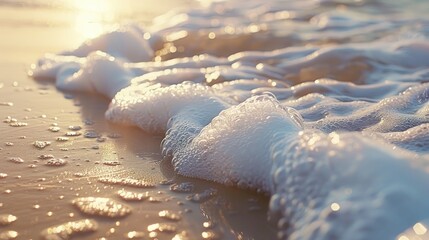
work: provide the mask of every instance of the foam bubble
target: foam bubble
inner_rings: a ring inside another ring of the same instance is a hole
[[[176,171],[182,175],[207,179],[230,185],[258,189],[269,192],[272,187],[268,177],[272,164],[267,150],[274,143],[271,137],[275,132],[286,131],[293,135],[302,128],[302,121],[298,113],[291,109],[282,107],[275,99],[269,96],[256,96],[245,101],[222,112],[216,117],[183,149],[173,156],[173,161]],[[166,139],[170,138],[167,133]]]
[[[10,224],[16,221],[17,219],[17,217],[11,214],[0,214],[0,226],[5,226]]]
[[[80,46],[76,50],[62,52],[62,55],[71,56],[85,57],[96,51],[102,51],[114,56],[126,59],[132,62],[145,61],[150,60],[153,56],[153,51],[148,42],[143,35],[143,30],[136,25],[126,25],[128,26],[123,26],[114,31],[103,34],[96,38],[87,41]]]
[[[8,161],[19,164],[25,162],[22,158],[18,157],[10,157],[9,156]]]
[[[332,133],[328,135],[319,132],[309,131],[304,131],[291,140],[290,136],[285,134],[272,149],[272,156],[275,166],[272,171],[275,189],[270,204],[271,211],[278,212],[281,216],[278,222],[280,226],[285,222],[290,227],[282,228],[282,233],[293,239],[311,239],[316,237],[321,239],[348,238],[352,232],[353,239],[359,239],[370,236],[380,239],[385,238],[394,238],[400,231],[419,219],[425,216],[425,212],[428,207],[424,199],[429,198],[427,187],[428,175],[420,166],[427,166],[426,160],[417,158],[400,152],[391,150],[391,146],[374,142],[357,134],[350,133],[346,134]],[[356,220],[350,221],[352,216],[365,216],[364,221]]]
[[[188,83],[184,83],[166,87],[154,86],[149,87],[144,84],[134,86],[133,85],[120,91],[112,101],[106,114],[106,118],[111,121],[129,125],[134,125],[139,127],[146,131],[154,133],[162,133],[166,131],[168,127],[168,123],[173,124],[175,121],[171,118],[180,112],[184,114],[193,113],[193,117],[198,117],[196,124],[204,126],[215,116],[222,110],[229,106],[228,100],[216,95],[210,88],[198,84]]]
[[[117,193],[123,200],[132,201],[141,201],[145,200],[149,198],[149,194],[148,192],[140,193],[135,192],[127,191],[123,189],[121,191],[120,189]]]
[[[179,174],[255,190],[271,195],[270,212],[277,223],[279,238],[300,239],[384,239],[393,238],[428,216],[428,148],[429,100],[428,66],[429,52],[427,20],[421,16],[408,15],[412,8],[398,3],[383,2],[381,14],[373,3],[344,1],[272,1],[250,0],[245,3],[233,1],[207,1],[207,5],[179,14],[172,12],[157,19],[151,27],[144,29],[134,25],[125,26],[90,41],[74,50],[44,57],[33,67],[33,77],[55,79],[58,89],[97,92],[112,100],[105,116],[112,122],[136,126],[150,133],[165,135],[162,144],[162,155],[171,157],[174,168]],[[101,178],[100,182],[128,186],[149,187],[145,181],[117,178]],[[187,197],[190,201],[203,202],[216,195],[216,189],[207,189]],[[170,187],[172,191],[191,192],[194,188],[184,183]],[[138,198],[139,194],[122,192],[123,197]],[[4,121],[10,125],[19,121],[9,116]],[[154,224],[149,231],[162,231],[161,225]],[[151,197],[149,202],[159,202],[164,199]],[[81,133],[75,132],[68,135],[77,136]],[[403,37],[411,34],[418,37]]]
[[[68,161],[64,159],[60,158],[50,158],[46,161],[45,165],[48,166],[53,166],[57,167],[66,165]]]
[[[70,239],[71,238],[79,234],[84,233],[95,232],[98,228],[98,224],[94,220],[88,219],[84,219],[82,220],[74,221],[61,224],[56,226],[50,227],[42,231],[41,235],[42,235],[43,239],[50,240]]]
[[[78,208],[78,209],[84,213],[91,215],[103,216],[112,218],[123,217],[131,213],[131,208],[126,205],[109,198],[91,197],[85,197],[81,198],[78,198],[72,201],[72,204]]]
[[[117,185],[128,186],[142,188],[151,188],[155,187],[155,185],[145,180],[141,179],[122,178],[110,177],[103,177],[98,179],[99,182],[108,184]]]

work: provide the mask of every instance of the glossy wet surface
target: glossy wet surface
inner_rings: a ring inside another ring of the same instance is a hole
[[[109,101],[101,96],[58,92],[53,84],[36,82],[26,76],[29,65],[42,53],[68,48],[72,42],[80,42],[83,36],[58,43],[58,37],[65,37],[64,32],[74,35],[75,29],[61,23],[50,25],[63,10],[42,7],[34,8],[0,5],[0,11],[22,14],[22,21],[15,18],[1,19],[3,38],[0,43],[0,49],[5,50],[0,63],[0,117],[2,121],[0,127],[0,239],[51,239],[57,237],[77,239],[172,239],[176,234],[181,239],[211,239],[215,238],[228,239],[244,238],[269,239],[275,235],[275,229],[266,221],[268,197],[193,179],[188,179],[176,176],[168,160],[163,161],[159,148],[162,137],[151,136],[136,128],[123,127],[107,123],[104,116]],[[169,186],[185,182],[192,185],[192,190],[175,191]],[[194,200],[198,194],[215,189],[215,193],[198,202]],[[47,18],[33,24],[32,18],[40,14],[46,17],[45,13],[49,13]],[[29,45],[27,39],[34,35],[34,43]],[[30,10],[36,15],[28,15]]]

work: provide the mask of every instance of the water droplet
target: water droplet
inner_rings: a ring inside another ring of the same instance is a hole
[[[74,125],[72,125],[68,127],[69,130],[74,131],[78,131],[82,129],[82,127],[80,126]]]
[[[120,138],[121,138],[121,135],[117,133],[110,133],[106,136],[113,139]]]
[[[18,236],[18,232],[10,230],[9,231],[1,232],[0,235],[0,239],[5,240],[16,239]]]
[[[332,203],[330,207],[332,211],[337,212],[335,211],[339,211],[341,207],[338,203],[334,202],[335,203]]]
[[[81,173],[77,172],[79,173],[74,173],[73,176],[78,177],[83,177],[87,174]]]
[[[174,185],[170,186],[170,190],[174,192],[178,192],[187,193],[192,192],[194,189],[194,184],[190,182],[185,182],[178,184],[172,184]]]
[[[3,121],[4,123],[8,123],[17,122],[17,119],[13,118],[9,116],[7,116]]]
[[[208,200],[217,194],[217,190],[212,188],[210,188],[203,191],[204,192],[199,193],[189,196],[188,200],[192,201],[193,202],[201,203],[206,201]]]
[[[70,132],[66,132],[65,136],[76,137],[74,136],[79,136],[82,134],[80,132],[72,131],[68,131]]]
[[[177,229],[176,225],[171,224],[167,223],[154,223],[156,224],[152,224],[147,227],[147,230],[150,232],[156,231],[169,233],[173,233],[177,231]]]
[[[123,199],[129,201],[141,201],[145,200],[149,198],[149,193],[147,192],[143,193],[139,193],[128,191],[121,189],[123,190],[120,190],[116,193]]]
[[[67,137],[58,137],[57,136],[56,141],[60,142],[64,142],[69,140],[69,138]]]
[[[45,164],[45,165],[50,166],[63,166],[67,164],[67,161],[65,159],[57,158],[52,158],[48,160]]]
[[[15,105],[11,102],[0,102],[0,106],[12,106]]]
[[[168,210],[163,210],[158,213],[158,216],[162,218],[174,221],[179,221],[181,220],[181,216],[178,214]]]
[[[125,237],[128,239],[143,239],[145,235],[145,233],[143,232],[135,231],[131,231],[127,233],[126,232]]]
[[[13,215],[9,214],[0,214],[0,226],[3,226],[8,225],[12,223],[17,220],[17,217]]]
[[[11,122],[9,125],[9,126],[14,127],[23,127],[28,125],[28,123],[22,122]]]
[[[151,203],[158,203],[163,202],[163,199],[158,197],[154,197],[152,196],[150,197],[149,197],[148,201]]]
[[[213,228],[215,225],[215,223],[211,221],[207,221],[203,223],[203,227],[209,229]]]
[[[190,239],[189,236],[188,232],[184,231],[181,232],[175,235],[172,239],[173,240],[188,240]]]
[[[220,239],[220,234],[213,231],[205,231],[201,234],[204,240],[205,239],[210,239],[208,240]]]
[[[95,122],[94,121],[90,119],[86,119],[84,122],[85,125],[93,125]]]
[[[23,163],[24,161],[22,158],[18,157],[10,157],[9,156],[8,161],[19,164],[19,163]]]
[[[39,155],[38,158],[44,160],[50,159],[54,158],[54,156],[50,154],[41,154],[43,155]]]
[[[50,126],[48,130],[52,132],[58,132],[62,129],[59,127],[55,126],[51,126],[51,128]]]
[[[121,165],[122,164],[118,161],[104,161],[103,163],[104,165],[113,166]]]
[[[155,187],[155,185],[144,180],[131,179],[127,178],[119,178],[105,177],[103,178],[99,178],[98,181],[102,183],[117,185],[129,186],[134,187],[147,188],[151,188]]]
[[[157,237],[158,235],[158,233],[156,232],[149,232],[149,238],[153,239]]]
[[[84,220],[75,221],[71,222],[67,222],[56,226],[50,227],[44,230],[43,230],[41,234],[43,238],[47,240],[56,239],[69,239],[75,235],[83,233],[95,232],[98,228],[98,223],[93,220],[88,219],[84,219]]]
[[[111,217],[113,218],[118,217],[122,217],[127,215],[131,213],[131,208],[114,200],[109,198],[91,197],[85,197],[81,198],[78,198],[72,201],[72,204],[76,206],[79,210],[86,214],[102,216]]]
[[[51,144],[51,142],[47,141],[36,141],[33,143],[33,147],[34,146],[39,149],[43,149]]]
[[[87,138],[99,138],[100,136],[98,133],[92,130],[89,130],[85,132],[84,137]]]

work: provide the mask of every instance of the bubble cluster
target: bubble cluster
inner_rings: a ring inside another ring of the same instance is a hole
[[[135,179],[127,178],[123,178],[107,177],[103,177],[98,179],[99,182],[109,184],[126,186],[142,188],[152,188],[156,186],[154,184],[144,180]]]
[[[74,137],[79,136],[82,134],[80,132],[72,131],[68,131],[70,132],[66,132],[65,135],[65,136]]]
[[[51,158],[49,159],[45,162],[46,167],[47,166],[56,166],[54,167],[62,166],[66,165],[68,161],[64,159],[60,158]]]
[[[52,144],[51,143],[50,141],[35,141],[34,143],[33,141],[33,146],[34,146],[39,149],[43,149]]]
[[[5,226],[10,224],[16,221],[17,219],[17,217],[11,214],[0,214],[0,226]]]
[[[0,239],[8,240],[17,239],[17,238],[19,235],[17,231],[11,230],[6,231],[0,232]]]
[[[131,213],[131,208],[126,205],[109,198],[93,197],[83,197],[72,200],[72,204],[75,206],[81,211],[86,214],[99,216],[103,216],[113,218],[123,217]]]
[[[86,42],[76,49],[56,55],[47,55],[39,60],[33,70],[33,77],[55,79],[57,88],[70,91],[97,92],[112,100],[105,115],[112,122],[136,126],[147,132],[165,136],[162,142],[162,154],[172,159],[173,168],[180,175],[205,179],[227,185],[254,190],[270,195],[270,215],[276,223],[279,239],[391,239],[396,237],[406,239],[411,230],[399,236],[400,231],[411,226],[415,234],[423,233],[426,225],[419,221],[428,217],[428,196],[429,96],[429,52],[427,18],[413,13],[419,9],[411,4],[384,1],[380,4],[369,1],[276,1],[251,0],[247,2],[232,1],[210,1],[181,15],[168,14],[159,18],[149,30],[134,26],[124,26]],[[217,195],[217,189],[206,189],[196,193],[193,184],[179,183],[170,186],[170,191],[192,193],[186,199],[201,203]],[[114,177],[105,177],[97,180],[102,183],[145,188],[155,186],[145,180]],[[149,237],[157,238],[157,232],[177,232],[176,226],[158,223],[148,226]],[[123,200],[147,198],[124,190],[118,193]],[[106,139],[93,130],[87,130],[83,135],[103,143]],[[221,238],[215,231],[207,230],[202,235],[203,240]],[[70,127],[65,136],[79,136],[81,127]],[[19,125],[18,119],[7,117],[4,123]],[[164,198],[149,196],[148,202],[162,202]],[[117,165],[117,161],[104,161],[104,165]]]
[[[88,219],[85,219],[81,220],[69,222],[68,222],[58,225],[50,227],[42,231],[41,234],[42,238],[47,240],[60,239],[70,239],[75,236],[82,233],[86,233],[95,232],[98,228],[98,224],[94,220]]]
[[[181,216],[177,213],[175,213],[169,210],[163,210],[158,213],[158,216],[164,219],[175,221],[179,221],[181,220]]]
[[[48,128],[49,131],[54,132],[58,132],[62,129],[60,127],[56,126],[52,126]]]
[[[120,189],[117,193],[123,200],[130,201],[141,201],[145,200],[149,198],[149,194],[148,192],[140,193],[129,191],[127,191],[123,189],[121,191]]]
[[[167,223],[154,223],[156,224],[152,224],[147,227],[147,230],[150,232],[156,231],[160,232],[173,233],[177,231],[177,226],[173,224]]]
[[[184,182],[182,183],[176,183],[170,186],[170,190],[174,192],[178,192],[187,193],[192,192],[194,189],[194,184],[190,182]]]
[[[26,162],[21,158],[19,157],[9,157],[8,160],[9,161],[13,163],[18,163],[18,164]]]

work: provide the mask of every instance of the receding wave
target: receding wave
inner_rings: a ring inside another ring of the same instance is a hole
[[[57,54],[47,54],[37,62],[30,73],[36,79],[52,79],[59,89],[68,91],[97,92],[112,100],[105,116],[109,121],[139,127],[144,131],[165,136],[161,146],[163,155],[170,157],[175,170],[181,175],[209,180],[232,186],[251,189],[270,195],[270,215],[276,219],[279,239],[385,239],[405,237],[409,232],[405,230],[429,216],[429,20],[422,14],[410,14],[415,8],[406,3],[381,1],[245,1],[203,1],[203,5],[185,12],[171,12],[159,17],[147,28],[132,23],[83,43],[80,47]]]

